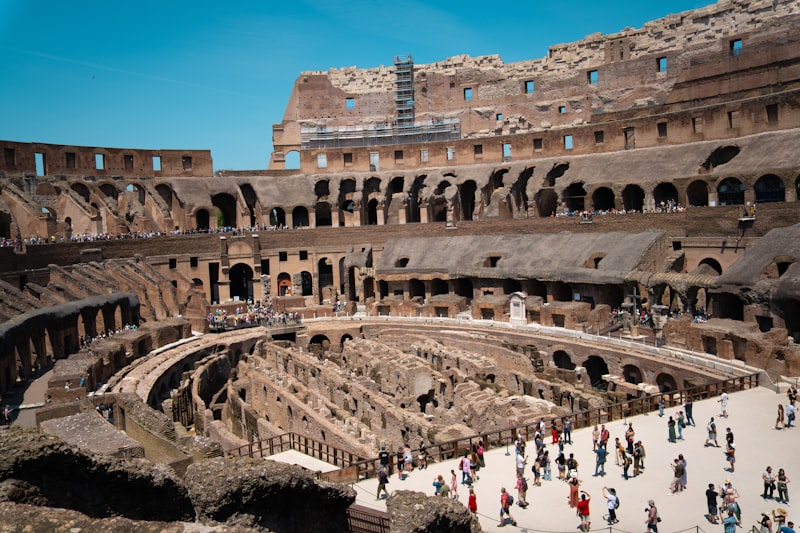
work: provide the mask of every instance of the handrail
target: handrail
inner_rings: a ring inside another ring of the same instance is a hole
[[[486,449],[509,446],[520,433],[526,440],[531,440],[540,421],[550,422],[558,419],[562,428],[567,420],[572,420],[572,429],[580,429],[658,410],[658,396],[662,396],[666,408],[682,405],[688,400],[701,400],[717,396],[723,392],[734,392],[759,387],[760,372],[747,375],[733,377],[685,389],[640,397],[625,401],[572,413],[564,416],[544,415],[527,424],[477,434],[424,447],[427,457],[432,461],[450,460],[470,451],[479,443],[483,443]],[[315,439],[293,433],[287,433],[255,442],[225,451],[226,455],[236,456],[265,457],[291,449],[340,467],[338,471],[318,472],[317,477],[322,480],[354,483],[362,480],[376,477],[380,466],[378,457],[366,459]],[[396,468],[396,458],[391,456],[390,468]]]

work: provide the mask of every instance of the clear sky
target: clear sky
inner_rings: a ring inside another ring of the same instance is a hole
[[[415,63],[429,63],[465,53],[472,56],[499,54],[505,63],[545,57],[549,45],[574,41],[596,32],[611,33],[671,14],[711,4],[711,0],[601,0],[481,2],[473,0],[346,0],[129,1],[0,0],[0,140],[124,148],[165,149],[211,149],[215,169],[266,169],[269,162],[272,124],[280,122],[295,79],[304,71],[355,66],[363,68],[391,65],[394,55],[412,54]]]

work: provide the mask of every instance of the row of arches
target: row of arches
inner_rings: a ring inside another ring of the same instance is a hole
[[[605,389],[607,384],[601,377],[610,373],[609,368],[605,360],[600,355],[590,355],[580,364],[585,370],[593,388]],[[645,383],[644,372],[639,366],[629,363],[622,366],[622,376],[625,382],[636,385]],[[674,376],[667,372],[658,372],[654,378],[654,384],[658,387],[659,391],[664,393],[678,390],[678,385]],[[564,350],[555,350],[552,355],[553,363],[557,368],[568,370],[574,370],[578,367],[572,360],[571,356]]]

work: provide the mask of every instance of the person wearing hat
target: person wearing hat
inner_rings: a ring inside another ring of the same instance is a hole
[[[655,505],[654,500],[650,499],[648,502],[648,508],[646,511],[648,514],[647,518],[645,522],[647,526],[647,530],[654,533],[658,533],[658,524],[659,520],[658,511]]]

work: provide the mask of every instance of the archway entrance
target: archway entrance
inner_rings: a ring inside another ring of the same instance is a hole
[[[253,269],[249,266],[243,263],[238,263],[231,268],[229,273],[231,297],[235,300],[248,301],[253,301]]]

